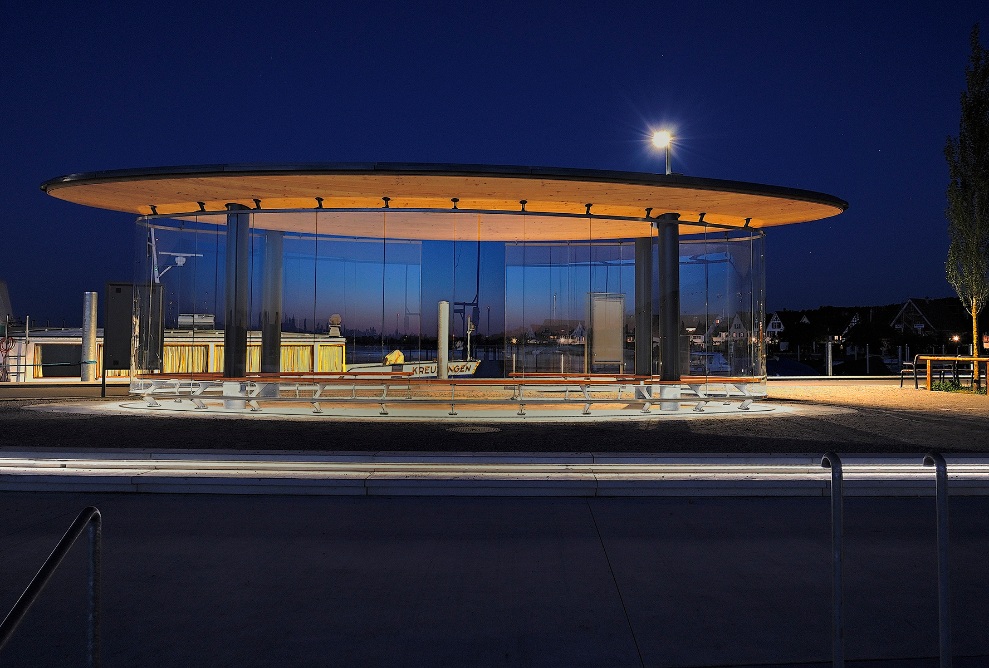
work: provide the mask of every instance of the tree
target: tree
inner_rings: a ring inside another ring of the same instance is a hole
[[[958,138],[949,137],[944,150],[949,169],[946,212],[950,242],[946,266],[947,281],[952,285],[972,319],[973,353],[977,353],[978,345],[977,317],[989,296],[989,51],[981,46],[978,24],[971,32],[971,52],[969,64],[966,70],[966,89],[961,95],[961,114]]]

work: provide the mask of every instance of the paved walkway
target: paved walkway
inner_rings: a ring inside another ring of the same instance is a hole
[[[823,666],[830,656],[830,541],[828,500],[821,498],[530,498],[344,497],[23,493],[0,493],[0,564],[0,607],[7,610],[78,511],[91,503],[103,511],[104,602],[103,637],[105,666],[272,666],[293,665],[394,666]],[[927,498],[854,498],[845,504],[846,649],[849,660],[886,661],[850,665],[891,668],[936,666],[937,622],[934,503]],[[989,568],[989,497],[959,497],[951,499],[952,613],[956,667],[989,664]],[[85,548],[77,546],[1,656],[0,666],[78,665],[83,662]]]
[[[818,466],[821,452],[837,449],[846,463],[846,656],[862,668],[933,668],[937,651],[933,471],[919,465],[923,452],[944,447],[951,477],[952,617],[956,666],[989,666],[989,499],[987,488],[989,405],[986,398],[880,387],[811,385],[789,386],[781,400],[791,411],[765,415],[640,422],[501,423],[480,431],[468,420],[435,422],[223,419],[25,411],[30,401],[0,401],[0,611],[8,609],[81,507],[94,504],[104,512],[104,665],[633,666],[827,666],[830,649],[829,473]],[[0,666],[81,664],[84,634],[85,551],[78,546],[1,657]]]
[[[99,392],[99,388],[31,387],[31,398],[18,398],[27,390],[22,386],[0,386],[0,451],[30,448],[55,448],[77,451],[95,448],[243,449],[332,451],[483,452],[522,452],[707,453],[804,453],[817,456],[829,450],[845,453],[900,453],[916,456],[938,447],[954,453],[989,453],[989,398],[969,394],[900,389],[896,381],[769,381],[770,403],[786,409],[759,413],[734,410],[734,414],[636,420],[594,421],[575,414],[556,422],[510,421],[489,424],[491,431],[466,433],[459,429],[476,424],[472,419],[447,417],[426,421],[382,419],[346,420],[266,417],[262,414],[239,418],[193,413],[189,419],[131,410],[80,413],[27,411],[24,406],[53,403],[63,407],[66,392],[77,398],[82,391]],[[123,402],[118,399],[107,402],[110,407]]]

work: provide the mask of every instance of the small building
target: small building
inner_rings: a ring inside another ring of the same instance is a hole
[[[592,343],[567,354],[579,357],[566,365],[590,373],[626,370],[661,383],[678,382],[685,370],[681,313],[705,313],[704,330],[696,325],[690,341],[731,346],[730,360],[742,360],[753,384],[765,381],[764,317],[764,270],[764,235],[772,227],[840,215],[848,204],[831,195],[784,187],[666,174],[507,166],[356,163],[284,165],[220,165],[107,171],[58,177],[41,186],[49,195],[72,202],[135,214],[135,244],[150,251],[138,257],[134,319],[136,323],[132,383],[165,373],[162,361],[143,334],[167,320],[211,312],[224,349],[221,376],[241,379],[252,370],[255,349],[261,374],[287,373],[281,352],[285,322],[303,323],[298,334],[312,337],[326,330],[327,315],[338,312],[350,329],[377,333],[377,341],[362,343],[388,353],[398,341],[415,341],[414,355],[438,360],[452,339],[457,346],[469,336],[465,318],[449,318],[449,307],[477,324],[481,306],[488,304],[488,331],[504,332],[505,358],[518,360],[506,373],[529,374],[527,347],[541,354],[548,341],[585,339]],[[594,332],[593,304],[607,312],[608,338]],[[591,295],[608,295],[607,304],[593,300]],[[607,338],[607,354],[598,349]]]

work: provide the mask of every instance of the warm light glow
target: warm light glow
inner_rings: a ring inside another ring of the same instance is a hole
[[[658,148],[667,148],[671,143],[673,138],[671,133],[667,130],[655,131],[652,137],[652,144]]]

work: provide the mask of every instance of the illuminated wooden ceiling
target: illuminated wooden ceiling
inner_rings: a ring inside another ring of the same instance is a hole
[[[829,195],[809,191],[756,184],[681,176],[623,172],[512,167],[370,163],[342,164],[249,166],[229,165],[110,171],[71,175],[46,181],[41,189],[57,198],[85,205],[141,215],[175,215],[226,210],[228,204],[239,204],[255,210],[384,209],[387,196],[387,236],[421,239],[462,238],[465,225],[456,225],[434,212],[409,212],[402,209],[459,210],[520,213],[524,199],[526,212],[576,215],[581,218],[475,214],[472,234],[485,240],[623,238],[649,235],[647,218],[669,212],[680,213],[683,233],[696,232],[698,218],[715,225],[760,228],[812,221],[836,215],[847,209],[847,203]],[[332,211],[319,212],[319,233],[377,236],[375,229],[355,229],[355,220],[375,228],[377,216],[348,217]],[[312,232],[316,212],[296,211],[275,216],[255,216],[256,227]],[[587,203],[593,218],[588,226]],[[453,217],[462,221],[466,213]]]

